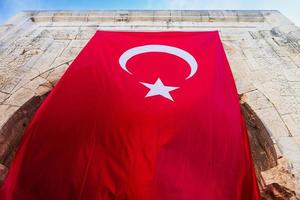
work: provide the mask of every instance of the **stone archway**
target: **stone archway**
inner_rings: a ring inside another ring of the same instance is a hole
[[[32,117],[48,94],[49,93],[39,96],[34,96],[19,108],[7,121],[0,130],[0,185],[3,180],[12,160],[14,157],[26,128],[30,122]]]

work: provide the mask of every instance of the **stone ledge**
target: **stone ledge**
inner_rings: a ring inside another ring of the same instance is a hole
[[[147,10],[143,11],[137,10],[102,10],[97,11],[79,11],[75,12],[71,11],[28,11],[24,13],[31,18],[33,22],[53,22],[66,21],[70,22],[75,21],[96,21],[100,22],[111,21],[117,22],[142,21],[178,21],[201,22],[253,22],[255,23],[260,22],[264,22],[268,19],[276,18],[276,16],[281,15],[278,11],[272,10],[261,11],[255,10],[197,10],[193,11],[183,10],[163,10],[151,11]],[[272,21],[276,21],[275,19]]]

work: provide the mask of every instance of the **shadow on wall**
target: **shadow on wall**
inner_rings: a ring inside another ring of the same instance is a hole
[[[296,193],[289,189],[276,183],[272,183],[267,186],[261,173],[262,172],[268,170],[278,165],[277,161],[278,157],[272,140],[268,131],[262,122],[256,114],[246,102],[241,101],[241,110],[243,115],[246,122],[248,132],[249,142],[251,147],[252,157],[254,161],[255,169],[258,182],[261,192],[261,200],[296,200]]]
[[[248,104],[244,102],[241,102],[241,109],[247,126],[252,155],[255,165],[256,172],[259,186],[261,190],[262,200],[289,200],[296,196],[294,192],[276,183],[266,185],[262,176],[261,177],[261,172],[269,169],[277,165],[277,157],[273,142],[267,130],[261,121]],[[19,108],[5,124],[0,131],[0,186],[3,181],[12,160],[17,150],[24,132],[32,117],[49,93],[49,92],[41,96],[36,96],[32,98]]]

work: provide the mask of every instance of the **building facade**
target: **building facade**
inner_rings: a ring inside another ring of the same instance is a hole
[[[300,29],[278,11],[156,11],[135,11],[118,10],[114,11],[86,11],[82,12],[68,11],[31,11],[19,13],[7,22],[0,26],[0,175],[3,179],[20,141],[25,128],[36,110],[73,60],[97,30],[163,31],[199,31],[218,30],[222,40],[236,83],[241,100],[241,104],[246,104],[250,115],[246,117],[251,127],[251,117],[256,117],[261,125],[254,124],[253,130],[258,129],[255,134],[260,134],[262,129],[267,133],[271,143],[266,139],[259,139],[260,135],[250,136],[250,140],[258,140],[253,142],[262,148],[261,152],[267,155],[254,160],[258,163],[260,159],[267,159],[266,166],[259,167],[259,175],[263,185],[277,183],[297,193],[300,192]],[[251,151],[256,152],[254,143]],[[277,156],[273,160],[269,155]],[[275,149],[275,154],[270,152]],[[271,146],[270,151],[267,145]]]

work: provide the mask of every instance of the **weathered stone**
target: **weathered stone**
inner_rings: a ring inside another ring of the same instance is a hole
[[[272,106],[272,104],[270,102],[259,90],[255,89],[255,90],[247,92],[248,93],[243,94],[243,100],[250,104],[251,108],[255,110],[260,110],[273,107]]]
[[[40,76],[37,77],[33,79],[29,80],[29,82],[23,85],[23,88],[29,89],[33,91],[36,91],[38,87],[46,83],[47,81],[48,83],[47,79],[44,78]]]
[[[87,40],[91,38],[95,33],[97,29],[97,27],[91,27],[87,28],[84,27],[80,28],[80,30],[78,36],[77,34],[76,40]]]
[[[270,98],[273,103],[277,108],[277,109],[281,116],[282,115],[293,113],[295,113],[299,112],[300,104],[296,97],[295,97],[291,95],[285,95],[287,96],[282,95],[277,97],[273,96]],[[275,87],[274,90],[275,92]],[[284,91],[283,89],[282,91]]]
[[[262,193],[261,194],[261,199],[264,200],[293,200],[291,199],[297,200],[296,194],[295,191],[293,191],[285,187],[280,185],[277,183],[273,183],[269,185],[268,185],[264,188]]]
[[[34,96],[34,92],[32,90],[24,88],[21,88],[18,90],[9,97],[4,103],[10,105],[17,106],[21,106],[31,98]]]
[[[286,124],[290,131],[292,136],[300,136],[300,114],[285,114],[287,115],[283,115],[282,118],[285,124]]]
[[[78,36],[76,40],[72,40],[70,43],[70,46],[74,47],[78,47],[82,49],[88,42],[90,40],[87,40],[92,37],[88,37],[88,39],[78,39],[80,37]]]
[[[1,103],[9,97],[9,94],[7,93],[0,92],[0,103]]]
[[[290,135],[289,129],[287,128],[286,124],[282,121],[281,117],[273,106],[269,108],[262,109],[260,110],[256,110],[256,112],[259,117],[265,125],[270,125],[267,127],[271,135],[273,139],[276,140],[281,137],[289,137]]]
[[[291,174],[291,166],[288,160],[284,158],[279,158],[278,161],[278,166],[275,167],[269,170],[262,172],[261,172],[264,178],[265,184],[264,191],[271,189],[268,187],[274,183],[274,182],[279,184],[280,185],[285,187],[289,189],[285,189],[285,190],[290,191],[289,194],[292,190],[293,191],[292,193],[297,192],[295,193],[299,194],[300,190],[299,184],[295,181],[294,176],[295,175]],[[275,191],[274,192],[271,191],[273,194]]]
[[[2,72],[2,75],[0,75],[0,91],[7,93],[11,93],[12,91],[16,86],[21,79],[17,76],[8,75],[7,72]],[[1,72],[1,68],[0,70]]]
[[[285,68],[284,73],[288,81],[296,81],[300,82],[300,70],[299,68],[295,68],[293,69],[286,69]]]
[[[18,108],[17,106],[3,105],[4,104],[0,105],[0,128],[2,127],[5,122],[9,119]]]
[[[202,31],[219,30],[227,56],[231,66],[239,94],[243,94],[243,101],[248,104],[253,112],[261,121],[259,127],[263,125],[278,149],[277,155],[287,161],[286,173],[281,173],[276,167],[258,175],[262,189],[264,185],[271,193],[285,187],[297,192],[296,181],[300,179],[299,153],[300,149],[299,117],[300,109],[300,41],[300,29],[277,11],[161,11],[86,11],[82,12],[62,11],[24,12],[0,27],[0,128],[10,120],[16,120],[15,116],[21,114],[16,110],[30,99],[34,99],[41,95],[46,95],[51,89],[84,46],[97,30],[112,30],[157,31],[171,30],[192,31]],[[6,129],[5,137],[0,134],[0,152],[8,153],[4,162],[8,164],[16,149],[23,130],[18,124],[14,130],[11,122],[10,129]],[[265,167],[271,152],[255,155],[255,162]],[[273,179],[267,185],[278,182],[280,186],[274,184],[267,188],[263,183],[263,179],[268,180],[272,175]],[[258,140],[265,132],[257,137],[249,137],[252,143]],[[255,151],[260,152],[264,148],[254,144]],[[252,127],[251,117],[249,129],[257,131],[257,126]],[[270,139],[265,148],[272,148]],[[8,134],[12,134],[11,139],[7,140]],[[288,178],[284,181],[280,178],[284,176]],[[30,115],[20,115],[26,118]],[[289,189],[283,190],[292,193]]]
[[[251,73],[249,69],[249,65],[245,60],[237,59],[236,60],[235,56],[231,57],[230,55],[229,60],[230,64],[234,77],[236,85],[237,85],[239,95],[240,94],[247,93],[247,92],[255,90],[256,88],[251,81],[251,76],[250,78],[248,74]]]
[[[8,166],[16,151],[25,129],[30,121],[33,115],[43,101],[46,95],[41,96],[36,96],[29,99],[19,108],[13,109],[9,106],[3,107],[5,105],[0,105],[0,109],[11,113],[9,113],[11,117],[5,121],[5,123],[0,126],[0,135],[2,138],[0,144],[0,163]]]
[[[300,167],[300,152],[299,147],[293,137],[281,137],[277,139],[276,142],[280,150],[284,156],[286,158],[290,161],[291,165],[290,164],[291,170],[291,172],[294,174],[299,173]],[[296,177],[297,181],[300,181],[298,177]]]
[[[46,94],[51,91],[51,90],[53,87],[52,83],[50,86],[41,85],[36,89],[35,94],[37,96],[42,96]]]
[[[71,64],[71,63],[74,59],[74,57],[65,57],[59,56],[59,58],[58,56],[52,64],[51,64],[49,72],[54,69],[61,66],[62,65],[68,64],[67,65]],[[47,76],[42,76],[45,77],[49,76],[48,75]],[[46,73],[42,74],[44,75]]]
[[[77,56],[80,51],[81,51],[82,47],[79,47],[69,46],[65,49],[64,50],[61,55],[61,57],[67,57],[69,59],[73,59]]]
[[[38,70],[40,73],[41,74],[45,72],[50,69],[51,69],[51,65],[55,60],[63,51],[66,46],[67,46],[68,42],[69,41],[59,41],[57,42],[53,42],[51,46],[47,49],[44,55],[40,57],[33,67],[33,68]]]
[[[64,64],[56,68],[52,71],[50,73],[47,78],[48,81],[53,85],[55,85],[60,78],[68,67],[68,65],[66,64]]]
[[[50,35],[56,40],[70,40],[75,39],[78,33],[78,28],[58,28],[54,29],[54,30],[50,32]],[[71,16],[70,18],[72,18]]]
[[[268,131],[262,122],[255,113],[246,102],[241,104],[241,109],[245,119],[248,131],[249,139],[252,151],[252,157],[254,161],[256,169],[260,172],[261,171],[265,171],[277,165],[277,156],[273,141]]]

